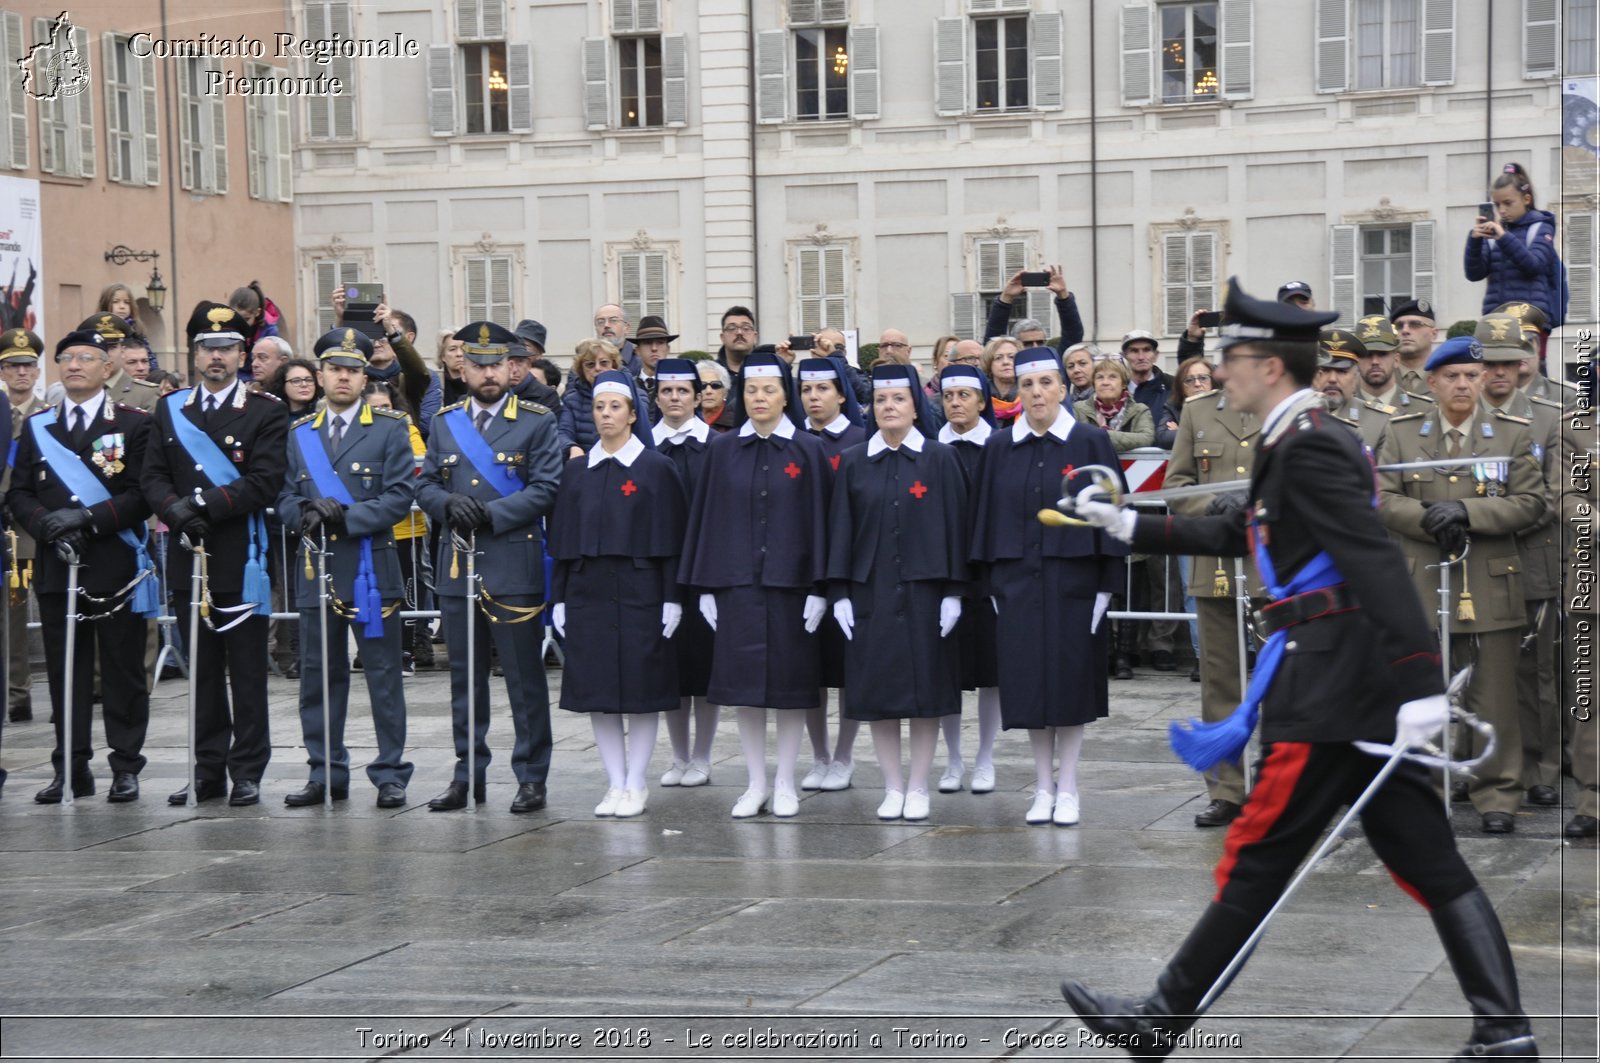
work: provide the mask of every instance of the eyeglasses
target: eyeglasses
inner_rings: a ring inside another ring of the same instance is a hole
[[[899,349],[909,349],[910,345],[906,343],[892,341],[888,342],[883,342],[879,344],[880,349],[886,349],[890,348]]]
[[[968,364],[972,365],[981,364],[981,356],[977,355],[959,356],[950,360],[957,364]]]
[[[307,376],[300,376],[285,379],[285,386],[311,386],[315,383],[314,378]]]
[[[625,318],[618,316],[602,317],[597,317],[594,321],[594,325],[598,328],[607,325],[625,324]]]
[[[721,331],[726,335],[756,335],[756,328],[752,325],[739,325],[737,326],[724,326]]]
[[[1042,348],[1047,346],[1047,340],[1043,339],[1038,339],[1034,340],[1029,340],[1022,343],[1024,349]]]
[[[717,382],[707,382],[703,384],[703,388],[709,390],[723,390],[726,386],[719,381]]]
[[[63,352],[55,355],[54,359],[57,364],[91,364],[104,360],[98,352],[92,353],[69,353]]]
[[[1192,375],[1182,378],[1182,382],[1186,384],[1197,384],[1210,383],[1212,378],[1208,373],[1204,375]]]

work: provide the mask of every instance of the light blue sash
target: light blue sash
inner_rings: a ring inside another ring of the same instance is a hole
[[[200,471],[217,488],[240,479],[237,469],[207,434],[181,413],[193,389],[185,389],[173,393],[165,400],[178,442]],[[270,615],[270,585],[266,571],[264,552],[267,539],[263,513],[258,511],[246,517],[249,534],[249,550],[244,570],[241,598],[254,604],[253,615]]]
[[[355,504],[353,497],[335,471],[327,454],[320,433],[314,420],[303,423],[294,430],[299,442],[301,454],[313,481],[322,496],[331,498],[347,507]],[[383,637],[382,599],[378,588],[370,537],[361,537],[359,541],[360,555],[352,596],[356,609],[355,618],[363,623],[363,638],[376,639]]]
[[[448,425],[461,453],[484,481],[497,490],[503,498],[520,492],[524,486],[510,469],[495,461],[495,456],[467,413],[464,406],[443,414],[443,419]],[[516,401],[512,395],[506,401]]]

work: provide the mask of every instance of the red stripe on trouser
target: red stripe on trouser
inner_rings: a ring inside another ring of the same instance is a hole
[[[1426,910],[1432,911],[1431,907],[1418,889],[1400,877],[1393,869],[1389,868],[1389,873],[1399,888],[1409,895]]]
[[[1312,747],[1310,743],[1281,742],[1272,744],[1260,775],[1245,804],[1243,814],[1232,823],[1226,837],[1224,854],[1214,873],[1218,888],[1214,900],[1220,902],[1242,848],[1259,841],[1270,832],[1286,808],[1308,760]]]

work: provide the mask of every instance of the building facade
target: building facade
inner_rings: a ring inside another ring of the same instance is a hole
[[[335,281],[377,281],[429,331],[477,318],[543,320],[559,357],[590,332],[594,306],[619,301],[632,321],[656,312],[684,335],[677,347],[714,349],[720,312],[734,303],[754,307],[766,340],[825,326],[904,329],[924,350],[940,334],[979,335],[986,306],[1013,270],[1060,262],[1092,337],[1111,340],[1136,327],[1175,337],[1193,310],[1212,305],[1230,273],[1258,293],[1297,278],[1350,318],[1416,295],[1433,299],[1443,322],[1478,315],[1483,290],[1462,276],[1462,246],[1493,175],[1512,160],[1531,172],[1540,204],[1557,212],[1573,287],[1573,325],[1595,321],[1593,153],[1562,147],[1562,79],[1595,75],[1595,0],[1157,0],[1141,3],[1041,0],[310,0],[296,9],[302,34],[418,41],[416,58],[345,60],[353,94],[309,102],[297,126],[294,209],[299,299],[327,321]],[[1049,320],[1047,292],[1030,293],[1021,309]]]
[[[281,302],[292,326],[295,297],[290,197],[292,125],[288,100],[229,94],[227,78],[289,75],[287,58],[172,54],[175,42],[240,35],[269,42],[289,25],[289,5],[253,5],[234,13],[192,0],[98,0],[70,3],[13,3],[0,10],[0,52],[8,75],[0,80],[0,174],[38,180],[43,243],[42,302],[47,344],[97,310],[101,290],[112,283],[126,283],[138,299],[137,319],[168,369],[185,372],[187,363],[178,356],[189,311],[200,298],[225,301],[232,290],[258,279],[269,297]],[[157,313],[146,295],[155,268],[165,284],[165,309]],[[119,247],[140,257],[110,257]]]

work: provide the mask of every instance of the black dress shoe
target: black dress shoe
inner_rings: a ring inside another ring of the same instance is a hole
[[[302,807],[322,804],[327,794],[324,784],[319,782],[308,782],[301,790],[285,795],[285,804],[291,807]],[[346,800],[348,796],[348,787],[333,787],[332,792],[332,799],[336,801]]]
[[[386,809],[403,807],[406,803],[406,792],[405,787],[397,783],[384,783],[378,787],[377,807]]]
[[[1451,793],[1450,797],[1452,803],[1464,803],[1470,800],[1469,784],[1465,781],[1456,781],[1451,784]]]
[[[1195,826],[1205,828],[1228,825],[1242,813],[1241,805],[1226,800],[1218,799],[1212,801],[1208,806],[1194,817]]]
[[[1130,680],[1134,677],[1130,658],[1119,654],[1113,659],[1113,678],[1119,680]]]
[[[202,802],[223,797],[226,793],[226,785],[219,780],[203,780],[196,781],[196,795],[197,801]],[[188,787],[186,786],[168,796],[168,804],[172,806],[187,806],[188,792]]]
[[[1158,650],[1152,652],[1152,666],[1156,671],[1171,672],[1176,670],[1177,666],[1175,655],[1169,651]]]
[[[139,800],[139,786],[137,776],[134,772],[119,771],[114,773],[112,784],[108,790],[107,801],[114,803],[124,803]]]
[[[35,802],[49,804],[60,803],[63,796],[63,777],[57,774],[50,784],[36,793]],[[96,789],[93,775],[86,773],[81,773],[73,776],[72,791],[74,798],[93,796]]]
[[[1515,828],[1514,818],[1511,814],[1502,812],[1487,812],[1482,815],[1482,832],[1489,834],[1506,834],[1514,832]]]
[[[1464,1063],[1483,1058],[1507,1058],[1514,1057],[1539,1059],[1538,1050],[1532,1034],[1525,1034],[1494,1042],[1483,1042],[1474,1038],[1453,1058],[1452,1063]]]
[[[30,707],[14,707],[9,710],[9,720],[12,722],[26,722],[33,720],[33,714]]]
[[[1555,787],[1547,785],[1535,785],[1527,790],[1527,799],[1532,804],[1542,806],[1553,806],[1558,804],[1560,799],[1559,794]]]
[[[256,781],[246,779],[235,782],[228,801],[229,806],[247,806],[259,803],[260,797],[260,790],[259,785]]]
[[[1593,816],[1578,814],[1572,817],[1565,826],[1564,833],[1566,837],[1593,837],[1600,833],[1600,820]]]
[[[1189,677],[1189,680],[1196,683],[1201,681],[1201,675],[1197,664],[1192,670]]]
[[[467,804],[467,786],[465,782],[453,782],[448,785],[446,790],[428,802],[429,811],[451,811],[463,809]],[[479,801],[483,800],[480,795]]]
[[[525,813],[542,809],[546,807],[546,787],[544,783],[536,782],[520,784],[510,809],[512,813]]]
[[[296,680],[300,678],[300,667],[297,662],[287,666],[284,670],[284,677],[287,679]]]
[[[1061,985],[1062,995],[1086,1026],[1137,1058],[1153,1059],[1166,1057],[1176,1048],[1175,1037],[1193,1021],[1182,1017],[1169,1017],[1167,1007],[1156,994],[1143,999],[1098,994],[1075,980],[1066,980]]]

